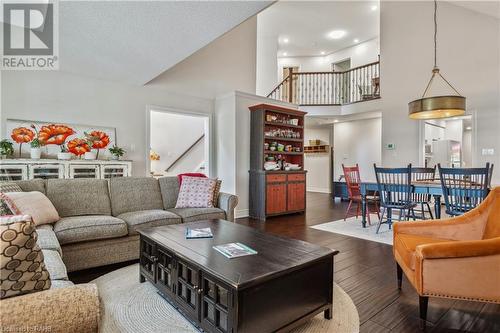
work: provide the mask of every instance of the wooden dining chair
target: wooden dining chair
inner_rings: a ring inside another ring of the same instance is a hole
[[[446,213],[450,216],[459,216],[471,210],[481,203],[486,197],[489,191],[490,179],[493,170],[487,162],[485,168],[444,168],[438,163],[438,167],[443,195],[446,207]]]
[[[410,216],[415,220],[415,214],[414,209],[416,205],[412,200],[412,168],[410,163],[407,168],[384,168],[378,167],[374,163],[374,168],[380,196],[380,202],[382,209],[381,218],[377,227],[376,233],[378,233],[382,224],[387,223],[390,230],[393,222],[393,212],[397,211],[399,212],[398,221],[404,220],[408,220]],[[384,215],[386,216],[385,221],[384,220]]]
[[[416,204],[415,211],[421,214],[419,217],[423,220],[427,219],[426,216],[426,212],[428,212],[431,219],[435,219],[434,218],[430,204],[432,199],[432,195],[425,193],[415,193],[413,192],[411,196],[411,201]],[[434,168],[418,167],[412,167],[411,174],[412,179],[412,183],[419,182],[431,182],[435,180],[435,174],[436,166]],[[418,206],[421,209],[417,209]]]
[[[348,191],[349,202],[344,218],[344,222],[348,216],[353,202],[357,204],[355,217],[358,218],[361,209],[362,201],[360,186],[361,182],[359,167],[358,163],[353,167],[347,167],[342,164],[345,179]],[[372,212],[376,213],[380,219],[379,201],[379,197],[375,195],[367,195],[366,198],[366,218],[371,226],[370,214],[370,204],[374,205],[374,209]]]

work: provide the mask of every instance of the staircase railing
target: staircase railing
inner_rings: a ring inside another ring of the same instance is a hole
[[[200,138],[199,138],[190,146],[175,160],[164,170],[167,172],[169,172],[172,167],[176,164],[183,158],[200,142],[204,139],[205,135],[204,133]]]
[[[267,97],[278,100],[301,105],[343,105],[365,101],[380,98],[380,66],[379,61],[371,63],[344,71],[318,72],[293,72],[284,79]]]

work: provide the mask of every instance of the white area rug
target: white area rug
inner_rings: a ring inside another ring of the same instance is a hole
[[[122,332],[133,333],[198,333],[199,331],[186,320],[177,310],[158,294],[155,288],[149,282],[139,283],[139,265],[136,264],[116,270],[100,277],[90,282],[97,284],[101,303],[101,322],[99,326],[99,333],[118,333]],[[324,319],[322,312],[304,324],[292,330],[291,333],[359,333],[359,316],[356,308],[350,297],[338,285],[334,284],[333,318],[329,320]]]
[[[366,224],[366,228],[362,227],[361,217],[351,217],[345,220],[341,220],[315,225],[310,228],[349,236],[391,245],[393,242],[393,231],[388,229],[388,224],[382,224],[382,225],[378,234],[376,232],[378,222],[378,218],[376,214],[371,214],[372,225]]]

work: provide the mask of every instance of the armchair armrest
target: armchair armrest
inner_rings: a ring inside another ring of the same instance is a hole
[[[53,289],[25,295],[13,297],[1,300],[0,305],[0,320],[3,330],[13,332],[35,331],[66,332],[97,332],[100,315],[99,308],[99,302],[97,286],[93,284],[81,284],[68,287]]]
[[[416,252],[417,256],[423,259],[461,258],[496,255],[500,254],[500,237],[483,240],[461,241],[454,241],[442,243],[424,244],[416,247]]]
[[[219,195],[218,202],[218,208],[219,208],[223,209],[226,213],[226,219],[229,221],[234,222],[234,210],[238,203],[238,197],[235,195],[230,194],[221,192]]]

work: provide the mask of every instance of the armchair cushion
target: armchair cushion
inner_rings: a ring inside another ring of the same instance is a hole
[[[399,234],[394,237],[394,251],[398,253],[403,260],[406,266],[411,269],[415,271],[416,255],[416,251],[417,247],[423,244],[433,244],[447,242],[451,240],[426,237],[421,236],[417,235],[407,234]]]
[[[491,239],[471,241],[455,241],[437,244],[431,244],[427,243],[417,247],[417,255],[425,259],[454,258],[483,256],[496,255],[500,255],[500,237]]]

